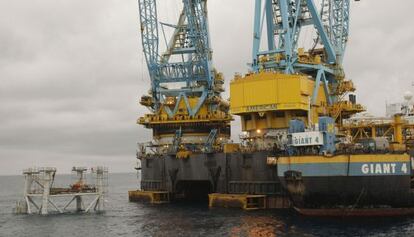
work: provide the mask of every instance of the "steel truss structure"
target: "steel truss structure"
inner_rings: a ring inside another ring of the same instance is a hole
[[[322,0],[319,9],[314,0],[255,0],[255,7],[253,53],[252,68],[255,73],[264,70],[274,70],[289,74],[303,73],[314,77],[316,82],[314,92],[312,96],[312,104],[314,104],[318,95],[318,89],[321,83],[323,84],[328,104],[331,105],[337,101],[334,91],[338,88],[338,82],[345,78],[342,68],[342,64],[348,39],[349,31],[349,22],[350,0]],[[315,46],[308,52],[313,56],[321,55],[321,60],[317,60],[305,62],[300,60],[301,52],[299,44],[299,37],[305,26],[313,26],[316,31]],[[264,51],[261,48],[262,37],[267,43]],[[324,47],[322,53],[315,48],[320,44]]]
[[[183,0],[183,8],[179,17],[177,24],[165,23],[159,21],[157,14],[157,0],[139,0],[140,19],[141,25],[142,44],[149,71],[152,84],[151,91],[153,100],[152,109],[157,112],[166,101],[169,96],[178,99],[175,108],[171,108],[165,107],[166,112],[171,119],[178,111],[180,102],[184,100],[189,116],[195,116],[208,98],[218,95],[214,90],[215,73],[212,66],[212,53],[210,44],[208,24],[206,0]],[[161,31],[165,35],[164,27],[168,27],[173,28],[174,33],[168,43],[166,52],[160,55],[160,35]],[[189,97],[195,97],[199,98],[198,103],[190,106]],[[173,83],[183,85],[179,89],[169,87]]]

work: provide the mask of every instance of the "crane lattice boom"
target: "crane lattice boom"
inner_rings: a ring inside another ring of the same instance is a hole
[[[221,73],[217,73],[212,64],[212,51],[209,36],[207,9],[207,0],[182,0],[182,8],[177,22],[161,22],[158,17],[157,0],[138,0],[140,13],[142,43],[151,81],[150,95],[144,95],[141,99],[141,104],[150,109],[152,113],[140,118],[138,123],[152,129],[155,143],[159,146],[159,152],[176,152],[180,149],[186,151],[198,151],[211,150],[217,141],[224,142],[230,138],[230,122],[232,118],[229,114],[229,104],[220,97],[223,90],[224,80]],[[160,44],[165,40],[166,50],[162,53]],[[170,31],[172,35],[167,35]]]
[[[188,111],[192,116],[196,115],[200,108],[208,97],[217,95],[213,88],[215,76],[211,61],[211,51],[207,19],[206,0],[183,0],[183,8],[177,24],[163,23],[158,21],[157,14],[157,7],[156,0],[139,0],[142,41],[144,51],[152,83],[152,94],[154,101],[154,110],[159,109],[162,103],[164,103],[167,97],[174,97],[187,101],[189,97],[194,96],[201,97],[196,106],[188,106]],[[174,32],[171,38],[166,51],[161,56],[159,52],[159,28],[160,24],[162,28],[167,27],[173,28]],[[182,83],[182,88],[171,90],[168,85],[173,83]],[[175,114],[178,107],[170,110],[167,108],[168,115],[172,118]]]

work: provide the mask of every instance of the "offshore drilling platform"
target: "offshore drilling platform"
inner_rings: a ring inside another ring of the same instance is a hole
[[[141,104],[149,108],[151,113],[139,118],[138,123],[153,131],[153,142],[139,145],[137,156],[141,165],[141,190],[131,191],[129,195],[131,200],[149,200],[153,203],[162,203],[181,198],[190,199],[209,198],[209,206],[240,206],[246,209],[269,208],[294,208],[304,215],[377,215],[395,215],[412,212],[410,208],[414,203],[411,180],[412,166],[407,146],[407,133],[413,129],[398,113],[388,125],[379,125],[365,132],[364,124],[357,128],[348,120],[354,115],[364,111],[364,107],[356,102],[354,83],[346,78],[342,65],[349,35],[350,0],[321,0],[318,5],[315,0],[255,0],[253,7],[255,11],[251,70],[245,75],[236,75],[230,84],[230,103],[222,98],[224,80],[222,74],[216,71],[212,64],[212,50],[210,44],[206,0],[183,0],[183,8],[176,24],[163,23],[158,20],[156,0],[139,0],[142,42],[152,84],[149,95],[142,96]],[[230,123],[233,119],[231,115],[240,116],[242,125],[241,141],[238,145],[230,141]],[[165,52],[159,53],[159,26],[172,28],[173,32]],[[314,41],[308,45],[301,41],[301,33],[309,29],[313,31]],[[355,133],[365,134],[364,140]]]

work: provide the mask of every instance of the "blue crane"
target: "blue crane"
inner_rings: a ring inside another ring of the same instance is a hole
[[[312,96],[312,105],[316,101],[318,90],[322,82],[326,94],[328,104],[331,105],[336,102],[337,98],[333,92],[339,85],[338,81],[343,80],[345,76],[342,67],[342,63],[345,52],[349,34],[349,22],[350,0],[321,0],[321,6],[318,8],[314,0],[255,0],[254,35],[252,69],[255,72],[270,70],[279,71],[283,73],[290,74],[300,73],[309,75],[315,78],[315,85],[314,92]],[[306,48],[302,45],[299,46],[299,40],[302,30],[308,26],[314,28],[316,32],[316,37],[314,45],[308,52],[313,56],[311,60],[301,60],[301,55],[305,54],[301,47]],[[317,49],[317,46],[322,46],[322,51]],[[266,45],[262,46],[262,38]],[[265,35],[263,31],[265,27]]]
[[[157,15],[157,0],[139,0],[140,19],[143,50],[144,52],[151,80],[151,93],[152,101],[149,106],[155,113],[159,110],[163,104],[168,103],[168,98],[173,98],[176,100],[175,107],[164,106],[163,108],[170,118],[173,118],[178,111],[180,102],[184,100],[188,111],[188,115],[195,116],[208,98],[218,96],[218,92],[214,90],[214,83],[216,74],[212,66],[212,53],[210,43],[207,17],[206,0],[183,0],[183,8],[179,17],[177,24],[165,23],[159,21]],[[172,28],[174,32],[168,43],[166,51],[160,55],[160,32],[165,34],[164,27],[168,27]],[[189,98],[199,98],[196,105],[190,105]],[[172,84],[181,86],[170,87]]]

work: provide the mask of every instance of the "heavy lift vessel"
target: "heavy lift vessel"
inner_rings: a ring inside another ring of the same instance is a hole
[[[141,191],[130,192],[130,200],[148,197],[155,202],[165,196],[193,198],[210,194],[210,206],[244,200],[243,207],[286,207],[291,205],[304,214],[321,213],[316,211],[322,208],[331,208],[330,214],[340,213],[344,210],[370,207],[383,212],[383,207],[401,208],[412,206],[411,175],[412,171],[410,159],[402,138],[403,122],[397,114],[393,128],[394,134],[381,149],[373,148],[367,143],[355,141],[343,123],[353,115],[364,111],[364,107],[356,103],[355,88],[352,81],[346,79],[342,65],[349,34],[349,22],[350,0],[321,0],[318,7],[314,0],[255,0],[255,9],[252,64],[250,72],[243,76],[237,74],[230,85],[230,114],[240,116],[243,130],[240,144],[230,144],[230,125],[229,104],[220,97],[224,78],[212,68],[206,4],[206,0],[183,0],[183,10],[176,25],[157,22],[156,0],[140,0],[141,29],[144,49],[152,82],[151,95],[142,97],[141,103],[151,109],[152,113],[139,119],[139,123],[153,130],[154,141],[139,148],[138,158],[141,162]],[[158,25],[175,28],[165,54],[158,56]],[[315,40],[311,45],[302,45],[301,34],[305,29],[314,30]],[[173,84],[181,83],[181,87],[169,87]]]

